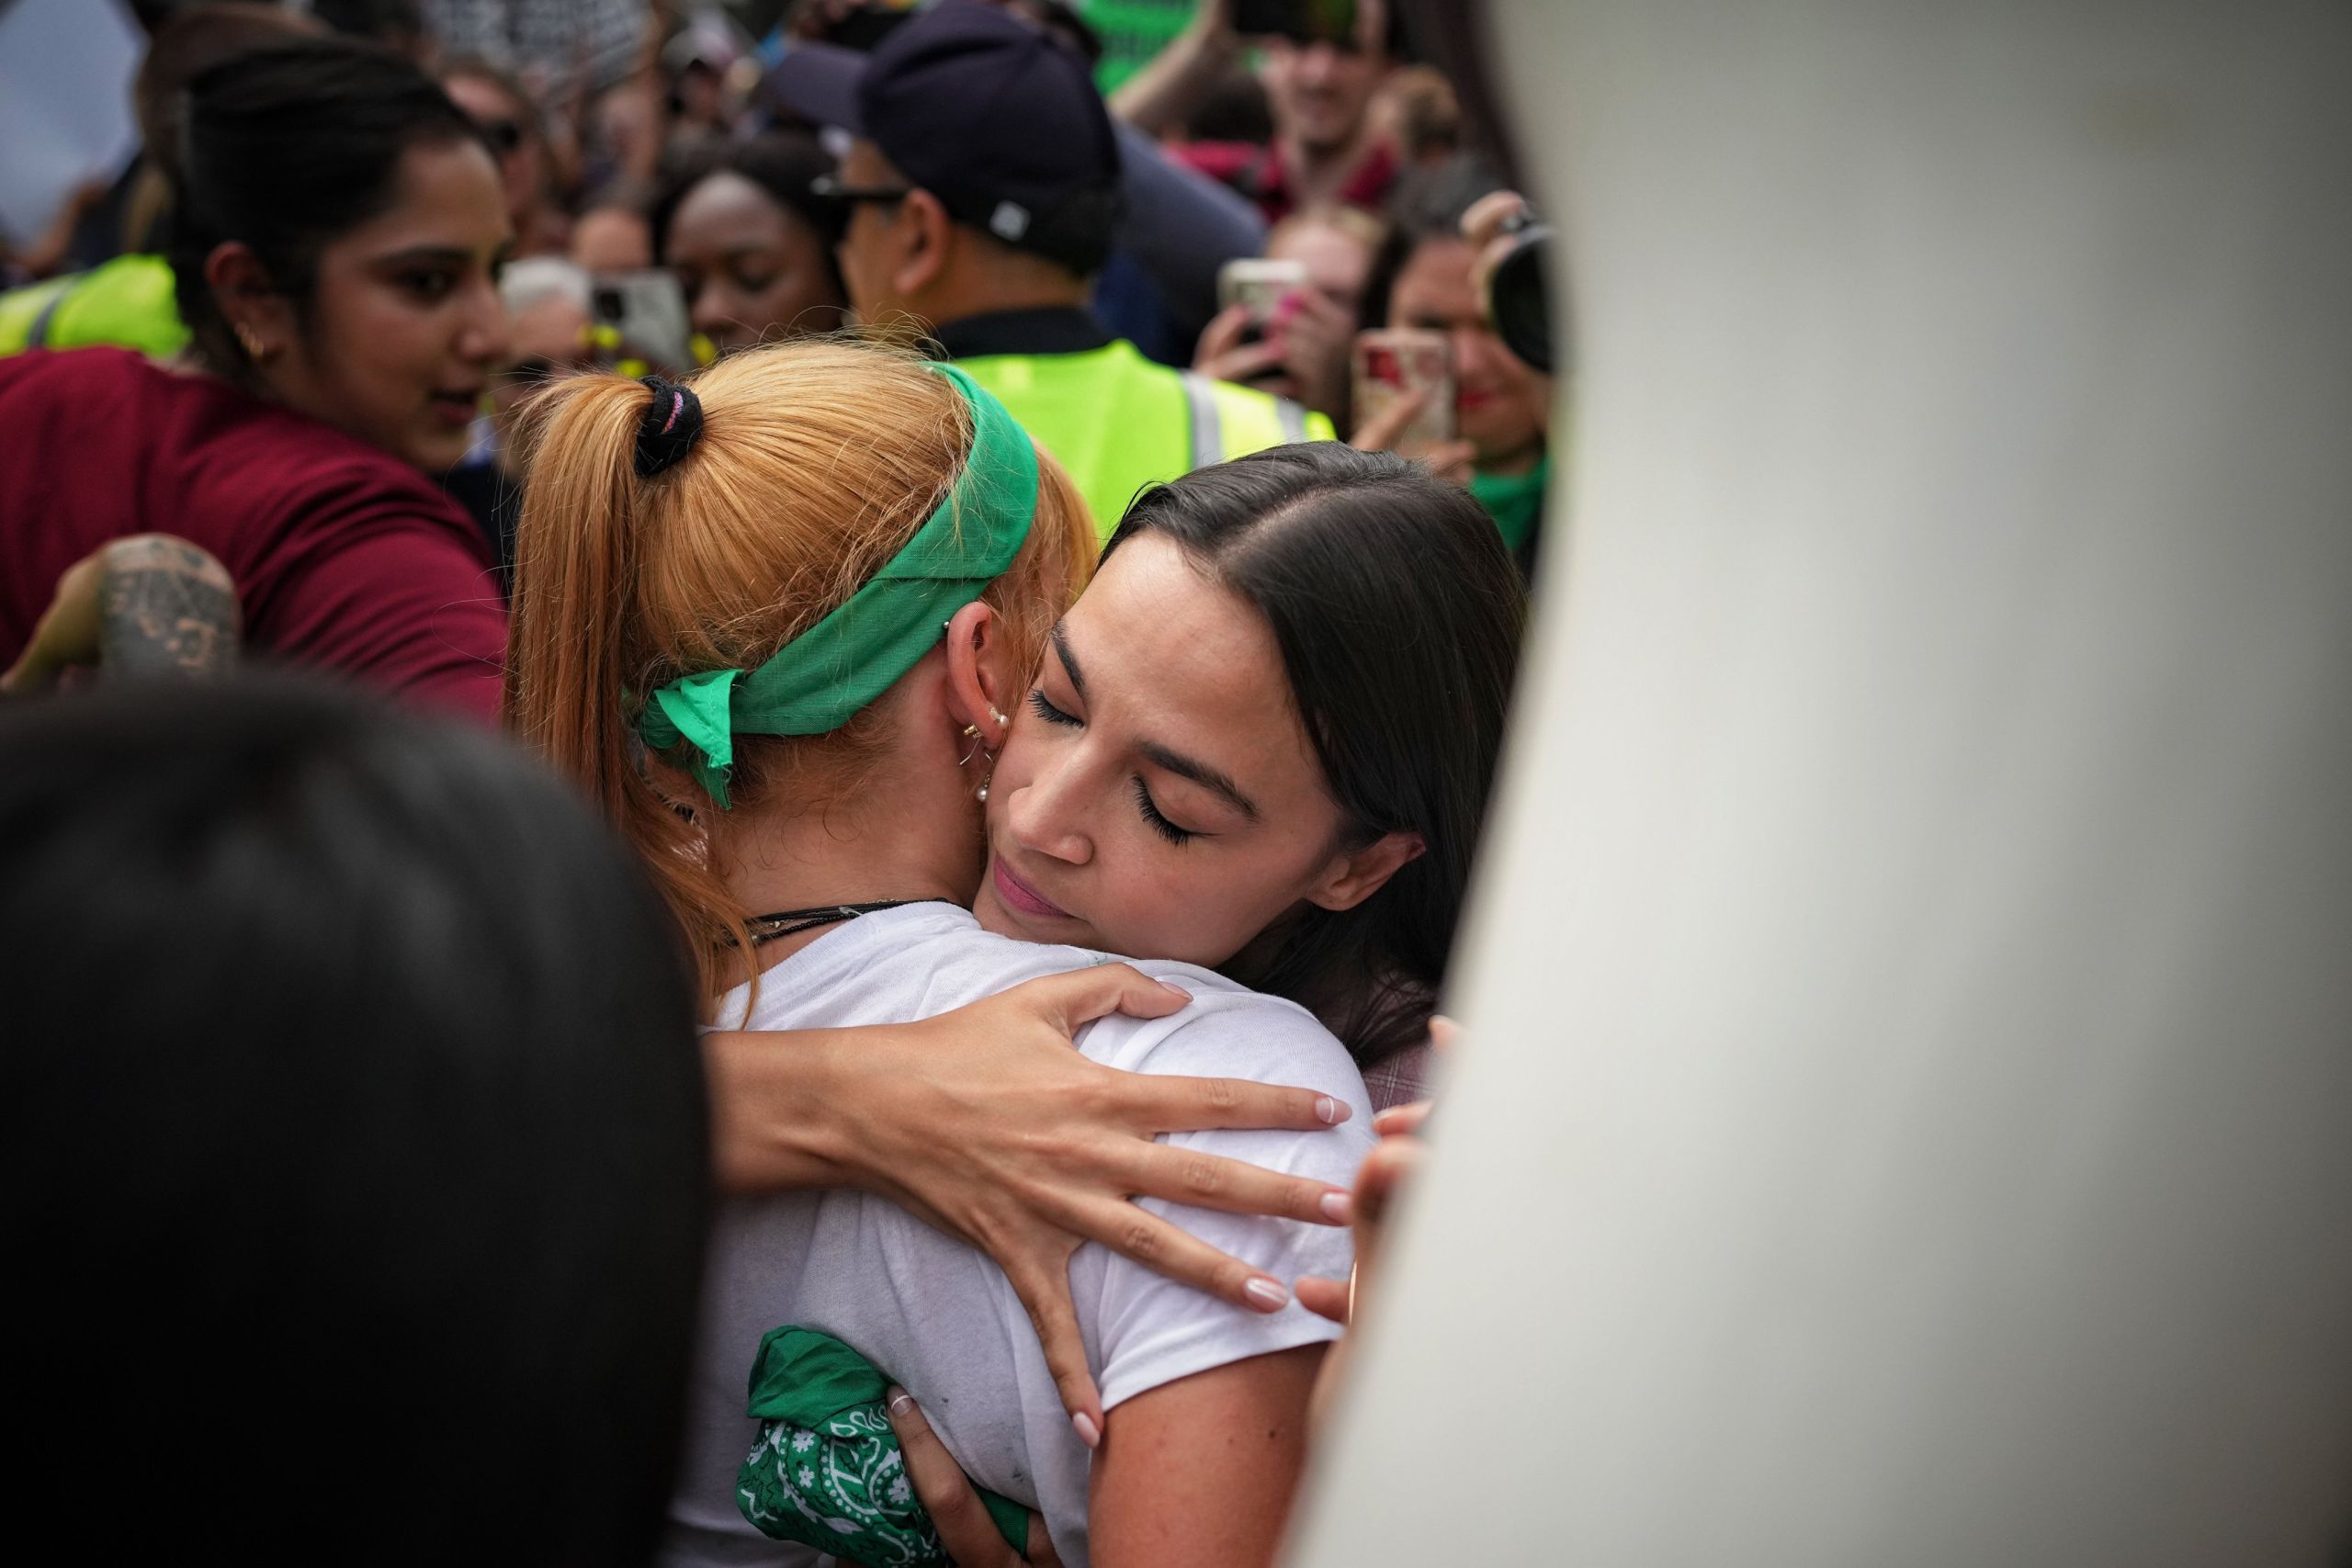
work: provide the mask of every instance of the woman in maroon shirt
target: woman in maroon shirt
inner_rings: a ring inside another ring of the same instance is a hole
[[[270,47],[205,72],[190,87],[170,227],[179,308],[193,333],[189,365],[166,367],[111,348],[28,354],[0,362],[0,667],[18,658],[63,573],[123,535],[156,532],[181,536],[215,556],[235,579],[249,650],[336,671],[494,723],[506,621],[480,533],[428,476],[455,466],[505,331],[494,276],[511,240],[495,162],[469,119],[411,62],[370,46],[322,38]]]

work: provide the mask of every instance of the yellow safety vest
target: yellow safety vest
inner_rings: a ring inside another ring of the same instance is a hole
[[[1139,491],[1204,466],[1289,442],[1335,438],[1328,417],[1261,391],[1157,365],[1124,340],[1102,347],[1075,353],[1042,355],[985,355],[956,361],[998,399],[1070,474],[1095,521],[1098,536],[1105,540]]]
[[[96,344],[132,347],[154,358],[169,358],[185,346],[189,335],[177,312],[173,271],[162,256],[134,254],[118,257],[86,272],[60,277],[0,295],[0,355],[42,347],[63,349]]]

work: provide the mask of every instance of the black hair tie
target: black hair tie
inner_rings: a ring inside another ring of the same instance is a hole
[[[639,478],[650,478],[675,465],[692,449],[703,428],[703,412],[698,398],[692,389],[650,375],[640,381],[654,394],[639,421],[635,442],[635,471]]]

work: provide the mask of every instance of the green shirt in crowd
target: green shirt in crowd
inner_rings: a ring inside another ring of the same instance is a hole
[[[1079,13],[1102,41],[1103,52],[1094,70],[1098,88],[1107,96],[1160,52],[1185,28],[1195,8],[1194,0],[1081,0]]]
[[[1515,557],[1522,554],[1540,524],[1548,482],[1550,463],[1548,452],[1526,473],[1513,477],[1474,472],[1469,486],[1471,493],[1494,519],[1506,545]]]

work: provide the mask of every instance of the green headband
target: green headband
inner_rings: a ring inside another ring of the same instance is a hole
[[[698,754],[689,765],[707,793],[725,809],[737,734],[813,735],[833,731],[881,694],[921,659],[938,639],[940,626],[1010,566],[1029,532],[1037,501],[1038,471],[1031,439],[1001,402],[954,365],[931,366],[956,384],[970,410],[974,434],[971,450],[949,493],[902,549],[853,596],[755,670],[724,669],[684,676],[654,689],[638,718],[639,734],[655,750],[686,743]]]

